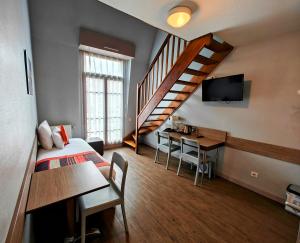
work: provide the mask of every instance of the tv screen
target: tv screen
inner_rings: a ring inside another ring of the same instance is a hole
[[[238,74],[240,75],[236,75],[219,78],[204,80],[202,84],[202,101],[242,101],[243,99],[244,74]]]

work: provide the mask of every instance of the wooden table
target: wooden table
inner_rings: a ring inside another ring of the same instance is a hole
[[[176,132],[170,132],[169,134],[171,138],[177,141],[180,141],[181,138],[186,138],[191,139],[196,141],[198,145],[200,145],[201,150],[203,150],[207,151],[215,149],[223,145],[224,145],[225,141],[214,139],[206,137],[199,137],[195,135],[186,135]]]
[[[67,211],[69,230],[70,236],[74,235],[74,198],[81,195],[109,186],[109,183],[98,169],[93,162],[89,161],[84,163],[66,166],[49,170],[33,173],[32,175],[27,205],[26,213],[30,213],[36,210],[55,203],[63,201],[67,202],[68,209]]]
[[[175,132],[169,132],[170,142],[169,146],[173,145],[172,144],[172,141],[180,142],[181,139],[184,138],[191,140],[193,140],[193,142],[197,143],[197,146],[193,146],[193,145],[188,143],[184,143],[185,145],[196,148],[200,147],[199,154],[201,149],[202,152],[203,150],[203,154],[202,163],[207,163],[207,153],[208,151],[216,149],[216,153],[214,167],[214,175],[215,177],[215,173],[219,156],[219,147],[223,146],[225,142],[225,137],[227,136],[224,136],[224,140],[212,138],[204,137],[202,136],[200,137],[195,134],[190,135],[186,135],[181,133]],[[196,175],[195,178],[194,185],[197,185],[198,177],[198,172],[200,164],[200,162],[198,162]],[[209,173],[209,179],[211,175]],[[203,179],[203,175],[202,173],[202,177]],[[225,131],[224,134],[226,135]]]

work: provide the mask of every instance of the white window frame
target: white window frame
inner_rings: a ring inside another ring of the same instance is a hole
[[[120,143],[114,143],[112,144],[108,143],[107,134],[108,114],[107,109],[108,111],[108,102],[107,98],[108,94],[107,89],[107,84],[108,80],[112,77],[105,75],[93,74],[84,72],[84,52],[87,52],[85,51],[80,51],[81,65],[82,92],[83,96],[83,116],[84,132],[84,136],[86,140],[87,138],[87,112],[86,83],[86,79],[89,75],[91,77],[95,75],[100,78],[104,79],[104,105],[105,109],[104,113],[104,136],[103,141],[106,149],[107,148],[118,146],[122,144],[121,140]],[[123,75],[123,78],[118,78],[114,77],[114,79],[118,79],[122,81],[122,112],[121,110],[122,116],[122,120],[121,125],[122,123],[121,132],[122,140],[124,136],[124,127],[125,123],[124,110],[124,99],[125,83],[124,85],[125,79],[125,75]],[[124,72],[125,74],[126,62],[127,60],[122,60],[123,62],[123,66]],[[92,53],[92,54],[99,55],[99,54]],[[112,57],[108,56],[106,56],[110,58]]]

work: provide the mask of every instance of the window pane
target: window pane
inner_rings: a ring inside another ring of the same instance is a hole
[[[104,56],[90,53],[88,54],[85,53],[84,58],[84,72],[96,75],[101,75],[115,77],[123,78],[123,72],[124,74],[123,67],[123,62],[122,60]]]
[[[87,134],[87,138],[99,138],[103,140],[104,140],[104,123],[105,115],[104,117],[105,112],[104,107],[104,80],[102,79],[93,78],[87,77],[86,80],[86,116]]]
[[[123,60],[118,59],[87,52],[83,52],[84,68],[84,73],[86,88],[86,122],[87,126],[86,137],[90,138],[94,137],[102,139],[105,143],[112,144],[121,143],[123,134],[123,81],[124,65]]]
[[[122,142],[123,117],[123,82],[118,80],[110,80],[110,78],[107,82],[107,133],[107,137],[108,143],[113,144]]]

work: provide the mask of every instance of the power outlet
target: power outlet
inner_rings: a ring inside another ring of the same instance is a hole
[[[250,177],[258,178],[258,172],[255,171],[251,171],[250,175],[252,176]]]

